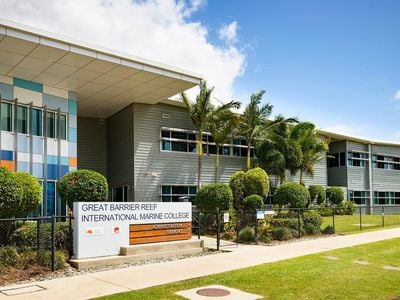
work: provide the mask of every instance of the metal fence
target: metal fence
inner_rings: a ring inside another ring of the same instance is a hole
[[[24,218],[16,218],[0,219],[0,247],[15,247],[19,254],[28,251],[33,251],[37,253],[41,251],[50,251],[51,271],[55,271],[55,256],[57,250],[62,250],[68,253],[69,259],[73,254],[73,219],[72,215],[66,215],[64,216],[32,217]]]
[[[215,248],[219,251],[222,247],[221,241],[229,240],[237,244],[240,242],[239,234],[244,227],[251,227],[254,231],[254,236],[251,241],[247,240],[246,242],[257,243],[262,234],[263,229],[267,225],[273,224],[278,219],[291,219],[291,228],[294,238],[300,238],[305,235],[309,235],[304,228],[305,226],[305,216],[313,213],[321,216],[321,223],[318,229],[318,234],[326,233],[347,234],[400,226],[400,206],[360,206],[352,209],[334,206],[324,207],[280,209],[272,206],[264,206],[261,210],[241,211],[234,210],[224,211],[217,209],[213,212],[201,212],[194,209],[192,226],[193,234],[197,235],[199,239],[204,236],[215,239]]]

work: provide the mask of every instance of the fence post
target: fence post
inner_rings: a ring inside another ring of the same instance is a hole
[[[240,219],[239,210],[237,210],[236,213],[236,242],[238,248],[239,242],[239,223]]]
[[[298,238],[301,238],[301,223],[300,212],[300,208],[298,208]]]
[[[360,227],[360,231],[362,231],[362,220],[361,207],[359,207],[359,217]]]
[[[217,251],[219,251],[220,243],[220,227],[219,212],[219,208],[217,208],[216,211],[216,218],[217,234]]]
[[[51,227],[51,270],[54,271],[55,269],[55,217],[53,214],[52,218]]]
[[[257,245],[258,237],[258,223],[257,214],[257,210],[255,210],[254,213],[254,219],[255,225],[254,229],[255,233],[255,241],[254,241]]]
[[[200,235],[201,221],[201,215],[200,211],[197,212],[198,218],[198,239],[200,239]]]
[[[69,213],[69,258],[70,260],[73,255],[73,240],[72,223],[72,213]]]
[[[385,222],[384,217],[385,215],[384,210],[384,206],[382,206],[382,214],[381,212],[382,220],[382,227],[385,227]]]
[[[335,222],[335,209],[334,207],[330,208],[332,209],[332,219],[333,225],[332,223],[333,228],[333,232],[336,233]]]
[[[37,219],[36,226],[37,224],[36,232],[37,246],[37,250],[41,249],[40,248],[40,222],[41,224],[40,219]]]

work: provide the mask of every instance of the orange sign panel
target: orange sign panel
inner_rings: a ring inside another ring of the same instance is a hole
[[[140,225],[130,224],[130,245],[141,244],[170,241],[185,240],[190,239],[192,235],[191,224],[190,222],[184,222],[180,223],[176,223],[154,224],[144,224]]]

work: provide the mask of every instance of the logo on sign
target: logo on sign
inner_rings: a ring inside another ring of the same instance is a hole
[[[121,233],[121,228],[119,226],[115,226],[114,228],[113,226],[113,231],[111,231],[115,234],[117,234]]]
[[[87,236],[93,236],[104,235],[104,228],[100,227],[95,227],[97,228],[90,228],[86,229],[86,232],[85,232]]]

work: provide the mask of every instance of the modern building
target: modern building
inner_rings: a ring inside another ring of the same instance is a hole
[[[57,180],[69,171],[78,168],[88,168],[99,172],[107,178],[110,188],[110,201],[178,201],[196,194],[197,175],[196,132],[183,103],[169,98],[199,84],[201,76],[191,72],[73,40],[0,19],[0,64],[1,132],[0,139],[1,165],[11,170],[26,171],[36,176],[43,186],[43,202],[39,213],[44,215],[63,214],[65,209],[56,192]],[[348,193],[348,198],[362,205],[377,204],[391,205],[400,204],[400,144],[380,143],[331,133],[323,132],[330,140],[330,153],[334,158],[322,160],[316,164],[314,178],[305,178],[305,184],[336,185],[343,187]],[[233,138],[221,150],[219,181],[228,182],[232,173],[245,168],[246,141],[240,138]],[[210,135],[205,133],[202,183],[214,183],[214,165],[216,148]],[[296,176],[288,176],[288,180],[299,180]]]

